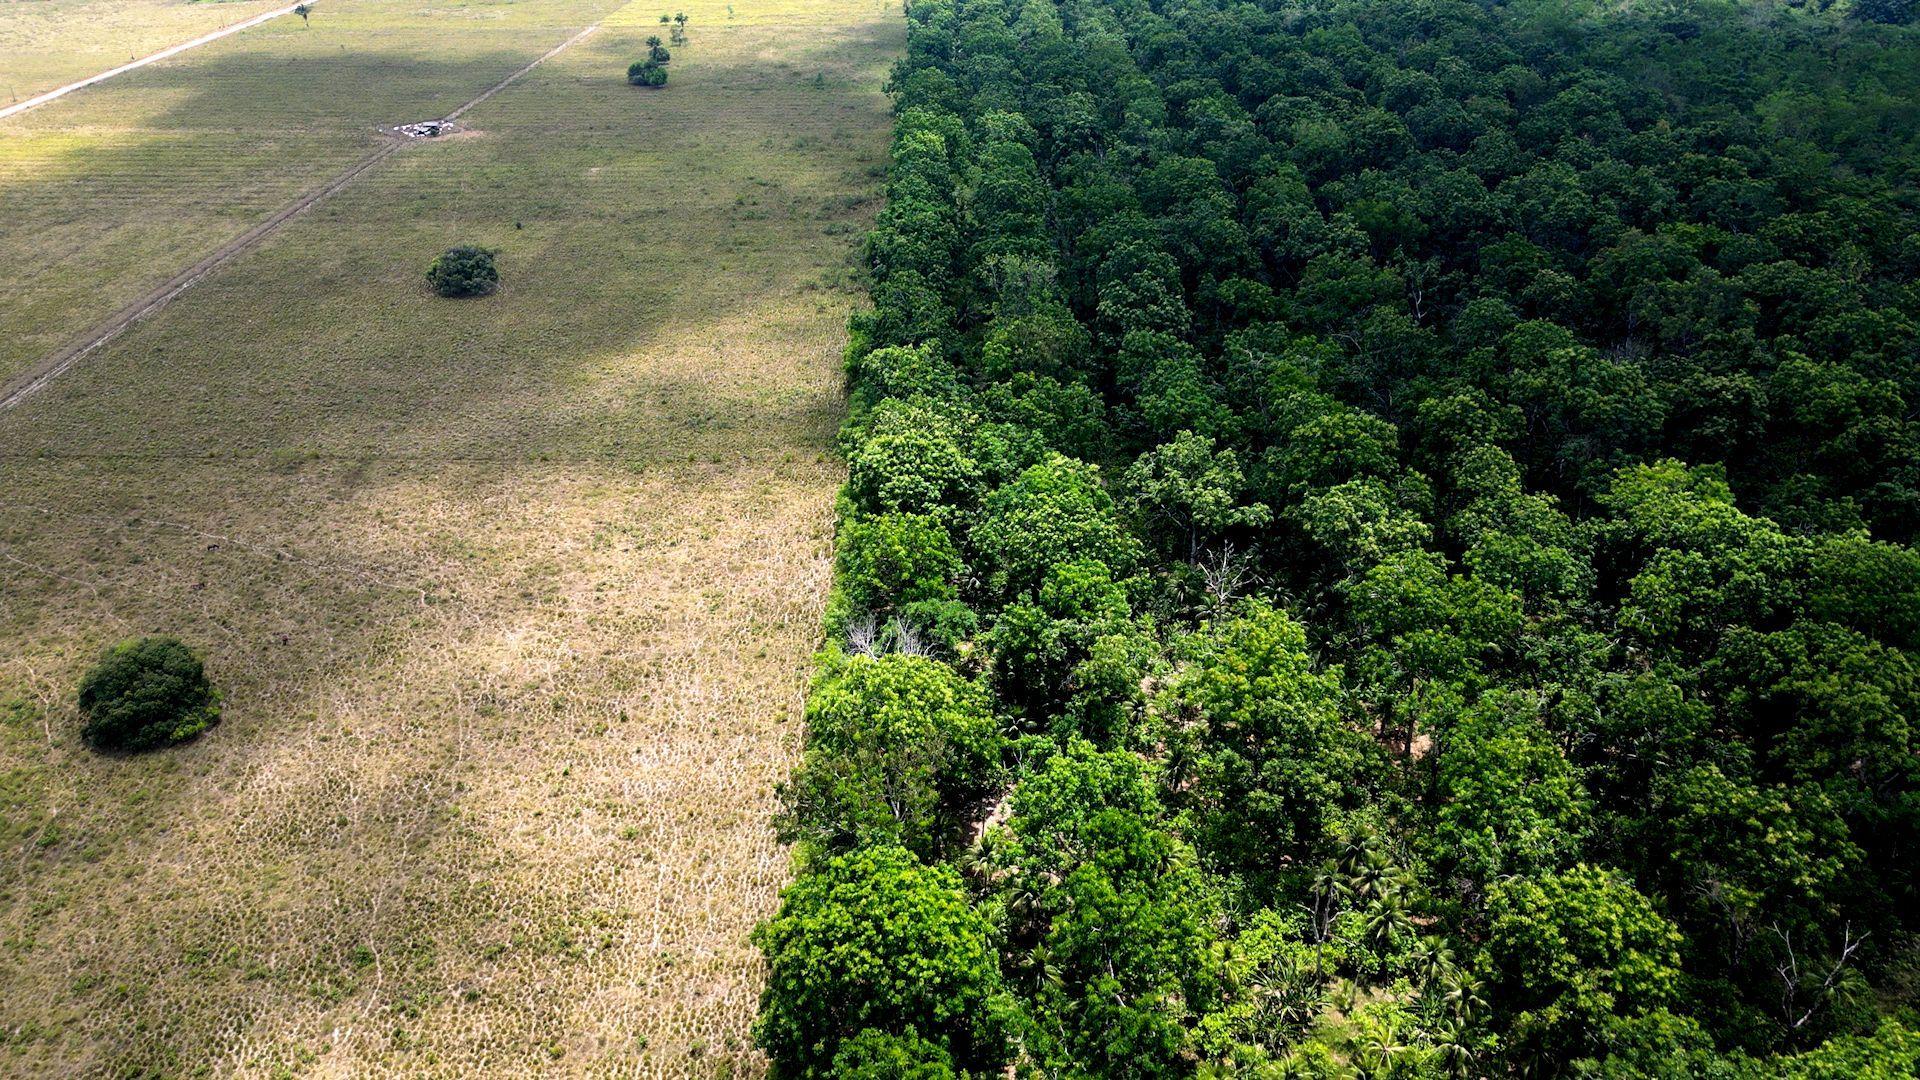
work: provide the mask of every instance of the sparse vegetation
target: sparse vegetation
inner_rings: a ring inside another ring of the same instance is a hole
[[[0,4],[0,106],[97,74],[104,67],[149,54],[280,6],[283,0],[221,0],[215,3],[168,0],[38,0],[31,4]]]
[[[492,250],[470,245],[461,245],[450,249],[435,258],[430,265],[426,276],[434,291],[444,297],[474,297],[489,294],[498,287],[499,276],[495,263],[496,253]]]
[[[646,43],[648,47],[648,60],[653,63],[663,65],[671,61],[671,54],[657,35],[647,37]]]
[[[194,738],[218,721],[220,696],[207,679],[202,659],[180,640],[167,635],[127,640],[111,647],[87,672],[79,685],[77,703],[85,722],[83,736],[96,749],[127,751],[151,750]]]

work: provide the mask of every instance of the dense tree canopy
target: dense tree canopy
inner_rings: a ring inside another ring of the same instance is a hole
[[[853,320],[845,494],[827,651],[789,820],[803,872],[771,928],[818,922],[809,949],[881,948],[815,913],[830,892],[851,919],[884,920],[904,876],[940,895],[943,925],[968,927],[967,975],[890,973],[884,994],[921,1003],[852,1013],[790,979],[790,929],[763,935],[774,971],[761,1040],[783,1064],[900,1076],[1021,1069],[1045,1076],[1912,1075],[1920,828],[1920,553],[1920,34],[1909,3],[1746,0],[1255,0],[913,0],[906,54],[889,81],[898,111],[884,208],[867,245],[874,307]],[[1003,1024],[990,1036],[956,1027],[934,998]]]
[[[755,937],[769,960],[768,989],[758,1028],[760,1040],[779,1067],[798,1075],[828,1075],[844,1041],[867,1041],[866,1031],[920,1033],[911,1045],[893,1047],[924,1062],[954,1060],[969,1068],[1004,1056],[1004,995],[985,920],[971,908],[955,873],[943,866],[928,867],[900,847],[874,846],[828,860],[788,889],[779,915],[758,929]],[[888,1051],[870,1045],[854,1053],[865,1059]],[[922,1038],[940,1050],[938,1056],[917,1044]]]

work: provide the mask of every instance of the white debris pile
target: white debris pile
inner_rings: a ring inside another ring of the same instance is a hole
[[[400,126],[394,129],[398,133],[411,138],[427,138],[436,137],[454,130],[454,124],[444,120],[431,120]]]

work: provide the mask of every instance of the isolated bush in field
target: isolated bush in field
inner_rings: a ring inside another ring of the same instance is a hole
[[[779,912],[753,935],[769,965],[755,1037],[771,1057],[778,1076],[831,1077],[840,1049],[868,1029],[913,1033],[947,1052],[957,1069],[997,1073],[1007,1057],[1006,1030],[1011,1004],[1002,983],[987,921],[973,909],[957,873],[948,866],[926,866],[905,849],[890,846],[865,849],[827,860],[786,889]]]
[[[637,61],[628,68],[628,81],[631,85],[645,87],[661,87],[667,83],[667,72],[657,60],[650,59],[643,61]]]
[[[127,640],[111,647],[81,680],[77,701],[85,720],[84,739],[95,748],[113,750],[147,750],[173,744],[195,736],[216,722],[219,716],[219,696],[207,680],[201,659],[181,641],[167,635]]]
[[[468,297],[488,294],[496,288],[499,280],[493,251],[470,245],[462,245],[453,248],[436,257],[427,272],[429,282],[438,294],[445,297]]]
[[[656,64],[667,64],[671,58],[670,52],[664,45],[661,38],[657,35],[651,35],[646,39],[646,43],[649,48],[648,57],[649,61]]]
[[[897,843],[930,858],[967,825],[999,779],[1001,736],[983,690],[937,660],[898,653],[877,657],[829,653],[814,681],[806,706],[807,742],[803,763],[781,793],[788,808],[781,821],[782,834],[832,852],[871,842]]]

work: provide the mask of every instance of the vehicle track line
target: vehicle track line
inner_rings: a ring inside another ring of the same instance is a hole
[[[0,391],[0,414],[10,410],[92,353],[107,344],[138,321],[158,311],[205,277],[259,244],[286,223],[338,191],[409,144],[405,139],[388,137],[381,146],[349,168],[252,227],[122,309],[83,336],[32,366]],[[544,62],[567,50],[599,29],[596,22],[520,68],[441,119],[450,122],[493,97]]]

